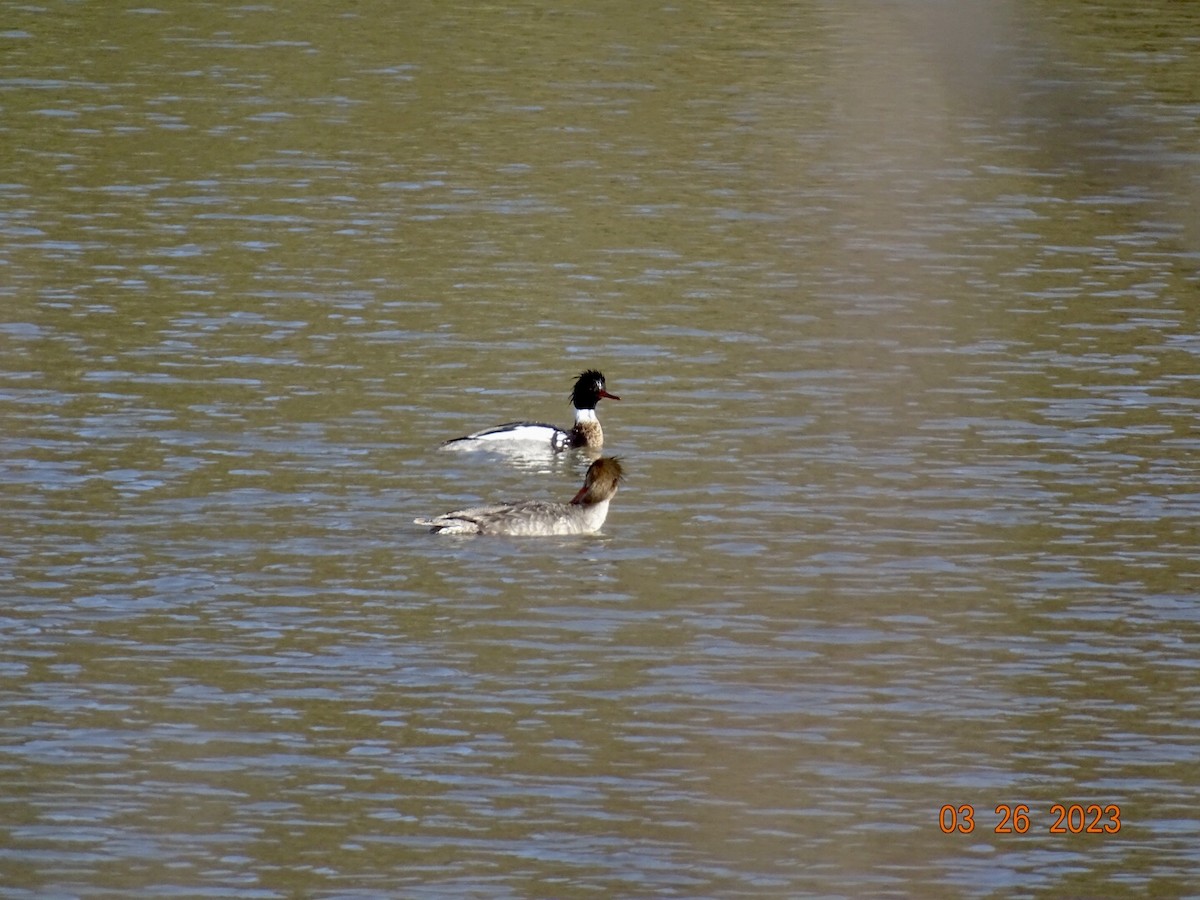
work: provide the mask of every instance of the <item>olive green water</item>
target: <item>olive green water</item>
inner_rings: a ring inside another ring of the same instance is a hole
[[[1200,402],[1200,11],[1185,3],[874,3],[500,5],[0,3],[0,894],[6,897],[1178,897],[1194,889],[1198,869]],[[436,539],[411,518],[499,497],[570,497],[589,459],[503,459],[436,452],[438,441],[515,417],[570,423],[569,385],[588,366],[602,369],[621,400],[600,405],[609,446],[630,472],[600,536],[541,540]],[[1053,833],[1055,804],[1101,807],[1095,833]],[[1027,834],[997,833],[999,805],[1030,807]],[[943,834],[943,806],[974,806],[974,830]]]

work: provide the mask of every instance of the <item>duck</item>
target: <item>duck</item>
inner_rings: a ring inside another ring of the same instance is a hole
[[[603,432],[595,411],[600,399],[620,400],[619,396],[608,392],[604,375],[599,370],[589,369],[579,374],[569,397],[575,409],[574,425],[568,431],[545,423],[522,421],[507,423],[443,442],[441,449],[465,450],[499,449],[516,444],[524,446],[542,445],[554,453],[581,447],[597,449],[603,445]]]
[[[485,534],[535,536],[589,534],[598,531],[605,522],[610,503],[624,474],[621,463],[617,457],[602,457],[591,463],[586,473],[583,485],[569,503],[529,500],[452,511],[432,518],[416,518],[413,523],[428,527],[432,534]]]

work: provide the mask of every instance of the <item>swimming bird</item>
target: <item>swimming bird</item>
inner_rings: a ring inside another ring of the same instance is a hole
[[[575,420],[572,429],[566,430],[542,423],[524,421],[507,423],[443,442],[440,446],[444,449],[478,450],[483,449],[499,449],[516,444],[527,446],[541,444],[553,452],[580,447],[599,448],[603,443],[603,433],[595,410],[601,398],[620,400],[619,396],[607,392],[605,378],[600,371],[589,369],[580,374],[572,390],[570,398],[575,410]]]
[[[593,462],[586,472],[583,486],[569,503],[529,500],[453,511],[433,518],[416,518],[413,523],[429,527],[432,533],[447,534],[563,535],[594,533],[600,529],[606,518],[610,502],[624,473],[616,457],[603,457]]]

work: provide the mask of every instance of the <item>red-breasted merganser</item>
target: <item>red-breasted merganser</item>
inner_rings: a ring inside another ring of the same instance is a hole
[[[528,500],[512,503],[458,510],[433,518],[416,518],[413,523],[430,527],[431,532],[442,534],[568,535],[593,533],[600,529],[606,518],[610,501],[616,492],[623,473],[620,462],[615,457],[603,457],[590,464],[583,486],[569,503]]]
[[[540,443],[555,452],[578,447],[599,448],[603,443],[603,433],[594,409],[602,398],[617,400],[621,398],[606,391],[604,375],[596,370],[587,370],[578,377],[571,394],[571,401],[575,408],[575,423],[569,431],[551,425],[533,422],[512,422],[443,442],[440,447],[447,449],[501,449],[507,443],[518,442],[525,445]]]

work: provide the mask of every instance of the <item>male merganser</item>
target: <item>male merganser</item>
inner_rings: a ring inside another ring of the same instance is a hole
[[[603,443],[603,433],[594,409],[601,398],[616,400],[621,398],[606,391],[604,375],[596,370],[587,370],[578,377],[571,394],[571,401],[575,408],[575,423],[569,431],[551,425],[533,422],[512,422],[443,442],[441,447],[448,449],[499,449],[506,443],[519,442],[525,445],[541,443],[554,452],[579,447],[599,448]]]
[[[529,500],[512,503],[458,510],[433,518],[416,518],[413,523],[430,527],[431,533],[448,534],[563,535],[592,533],[600,529],[606,518],[610,501],[616,492],[623,473],[620,462],[615,457],[603,457],[590,464],[583,486],[569,503]]]

